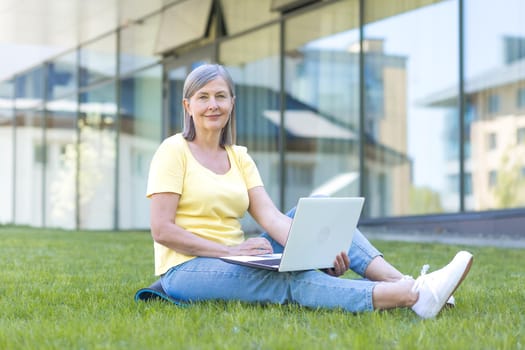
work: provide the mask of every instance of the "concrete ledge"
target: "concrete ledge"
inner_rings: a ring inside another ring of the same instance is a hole
[[[414,229],[433,232],[476,233],[486,235],[503,235],[524,237],[525,233],[525,208],[495,211],[475,212],[471,212],[448,214],[413,216],[387,218],[369,219],[362,219],[359,224],[371,227],[387,227],[393,229]]]
[[[368,237],[372,239],[435,242],[454,244],[479,245],[486,245],[513,248],[525,248],[525,208],[496,211],[474,212],[468,213],[432,215],[374,219],[361,219],[359,226]]]

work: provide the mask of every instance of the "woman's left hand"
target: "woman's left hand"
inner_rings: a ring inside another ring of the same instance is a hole
[[[346,253],[342,252],[336,258],[334,262],[334,267],[332,268],[324,269],[320,270],[331,276],[338,277],[342,275],[348,270],[350,265],[350,261],[348,256]]]

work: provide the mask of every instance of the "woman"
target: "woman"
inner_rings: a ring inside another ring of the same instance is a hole
[[[426,318],[436,316],[470,269],[472,254],[462,251],[443,269],[415,279],[404,275],[383,259],[381,253],[368,242],[360,232],[356,230],[350,250],[334,257],[334,268],[324,271],[309,271],[282,273],[252,268],[223,262],[218,257],[232,255],[256,255],[282,251],[292,219],[278,210],[266,192],[255,164],[245,148],[235,145],[235,97],[233,81],[221,65],[202,65],[188,75],[183,88],[184,131],[168,138],[160,145],[152,160],[149,177],[147,195],[151,200],[151,229],[155,251],[155,273],[161,276],[162,287],[171,297],[187,301],[198,301],[216,299],[252,302],[293,303],[315,308],[340,308],[353,312],[358,312],[397,307],[410,307],[420,316]],[[245,239],[239,220],[248,211],[267,233],[258,237]],[[365,278],[360,280],[336,278],[345,273],[349,268]]]

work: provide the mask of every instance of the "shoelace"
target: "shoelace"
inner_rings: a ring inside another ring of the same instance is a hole
[[[416,280],[412,289],[414,292],[418,292],[423,285],[426,285],[434,298],[437,302],[438,299],[436,291],[433,289],[432,285],[427,283],[428,278],[423,277],[427,274],[430,266],[428,264],[424,264],[422,268],[420,274],[420,275]]]

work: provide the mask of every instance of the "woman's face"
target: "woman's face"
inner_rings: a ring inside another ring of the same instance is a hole
[[[224,79],[218,77],[208,83],[200,89],[192,96],[188,99],[183,99],[184,107],[188,113],[192,116],[196,130],[197,135],[203,132],[219,132],[224,128],[227,123],[234,104],[234,97],[230,94],[228,86]]]

